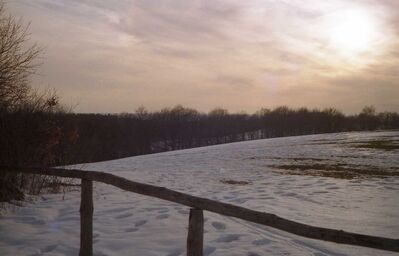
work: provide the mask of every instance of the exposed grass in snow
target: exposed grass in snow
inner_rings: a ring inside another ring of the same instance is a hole
[[[364,149],[373,149],[378,150],[389,151],[398,150],[399,148],[399,140],[395,139],[390,139],[393,137],[384,136],[386,137],[381,137],[377,139],[373,140],[352,141],[348,141],[345,139],[338,139],[334,141],[322,140],[313,140],[309,143],[303,144],[304,146],[317,145],[329,145],[346,146],[351,148]]]
[[[379,177],[383,178],[393,176],[399,176],[399,170],[391,168],[380,168],[369,166],[356,166],[352,165],[335,163],[336,164],[322,163],[312,163],[308,164],[292,164],[274,165],[270,167],[276,168],[282,170],[286,170],[282,173],[290,175],[302,175],[317,176],[344,179],[364,178]]]
[[[265,157],[265,159],[280,160],[278,164],[270,165],[268,166],[279,170],[278,172],[283,174],[327,177],[341,179],[376,178],[383,178],[395,176],[399,176],[399,168],[384,166],[385,167],[370,165],[340,163],[339,159],[365,159],[370,158],[368,154],[364,155],[360,152],[382,151],[391,152],[399,149],[399,140],[394,136],[381,136],[374,139],[353,140],[346,138],[332,140],[324,139],[312,140],[312,143],[304,144],[302,146],[319,146],[330,145],[340,150],[343,149],[351,149],[358,153],[357,156],[349,155],[335,155],[338,159],[328,158],[300,157]]]
[[[302,161],[323,161],[328,159],[317,158],[307,157],[306,158],[302,157],[270,157],[266,156],[264,157],[253,157],[247,158],[251,160],[262,159],[279,160],[285,160]]]
[[[386,150],[387,151],[398,150],[399,148],[399,141],[397,140],[389,140],[383,139],[385,140],[378,140],[366,141],[362,142],[359,144],[354,146],[355,148],[368,149]]]

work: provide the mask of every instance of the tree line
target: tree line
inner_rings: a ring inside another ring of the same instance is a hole
[[[202,113],[194,109],[178,105],[172,108],[165,108],[159,111],[150,112],[142,107],[133,113],[111,114],[87,114],[61,113],[56,116],[57,123],[69,126],[60,130],[69,131],[69,141],[74,143],[66,143],[61,151],[63,155],[62,161],[69,163],[76,163],[105,160],[138,155],[226,143],[249,140],[289,136],[350,131],[359,131],[383,129],[399,129],[399,115],[395,112],[385,112],[377,113],[374,107],[370,106],[364,107],[360,114],[346,115],[332,107],[324,110],[301,108],[295,109],[285,106],[281,106],[274,109],[262,109],[253,114],[239,113],[230,113],[225,109],[217,108],[207,113]]]

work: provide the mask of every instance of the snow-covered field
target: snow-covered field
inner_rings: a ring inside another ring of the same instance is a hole
[[[399,140],[399,132],[362,132],[280,138],[236,143],[149,155],[74,166],[78,168],[108,172],[137,181],[156,185],[261,211],[268,212],[303,223],[379,236],[399,238],[399,177],[380,178],[376,177],[349,180],[314,176],[287,175],[270,166],[295,163],[301,160],[309,162],[326,160],[331,163],[395,170],[399,168],[399,150],[364,149],[348,146],[347,142],[365,141],[386,138]],[[185,255],[188,218],[188,207],[123,191],[111,186],[95,183],[94,200],[94,255],[157,255],[174,256]],[[80,191],[73,191],[68,193],[42,195],[33,202],[0,216],[0,255],[77,255],[79,248],[79,217]],[[266,227],[204,211],[205,216],[204,255],[312,255],[316,256],[331,255],[396,255],[388,252],[307,239]],[[246,185],[225,184],[220,180],[247,181]]]

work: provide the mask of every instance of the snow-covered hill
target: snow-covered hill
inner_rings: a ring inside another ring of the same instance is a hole
[[[355,169],[355,174],[370,170],[374,173],[399,170],[399,157],[398,150],[358,147],[370,141],[388,140],[397,143],[399,139],[399,132],[364,132],[290,137],[236,143],[156,154],[74,166],[78,168],[108,172],[134,180],[160,186],[253,209],[277,214],[283,217],[308,224],[399,239],[399,176],[393,176],[385,178],[370,176],[348,179],[314,176],[317,172],[303,172],[311,175],[291,175],[290,169],[279,170],[279,166],[316,166],[315,170],[330,167],[335,171]],[[183,206],[126,192],[107,185],[95,183],[94,202],[94,255],[157,255],[174,256],[185,255],[188,218],[188,208]],[[77,255],[79,248],[79,215],[80,191],[75,191],[64,194],[50,194],[41,196],[34,202],[0,216],[0,255]],[[312,255],[316,256],[331,255],[395,255],[388,252],[306,239],[280,231],[232,218],[205,212],[205,255]]]

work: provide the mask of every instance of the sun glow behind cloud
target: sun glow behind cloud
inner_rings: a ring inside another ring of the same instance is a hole
[[[361,56],[372,56],[382,52],[384,49],[383,32],[383,28],[376,18],[367,10],[359,8],[351,8],[338,11],[326,16],[325,23],[329,46],[334,50],[339,57],[365,64],[370,61]]]

